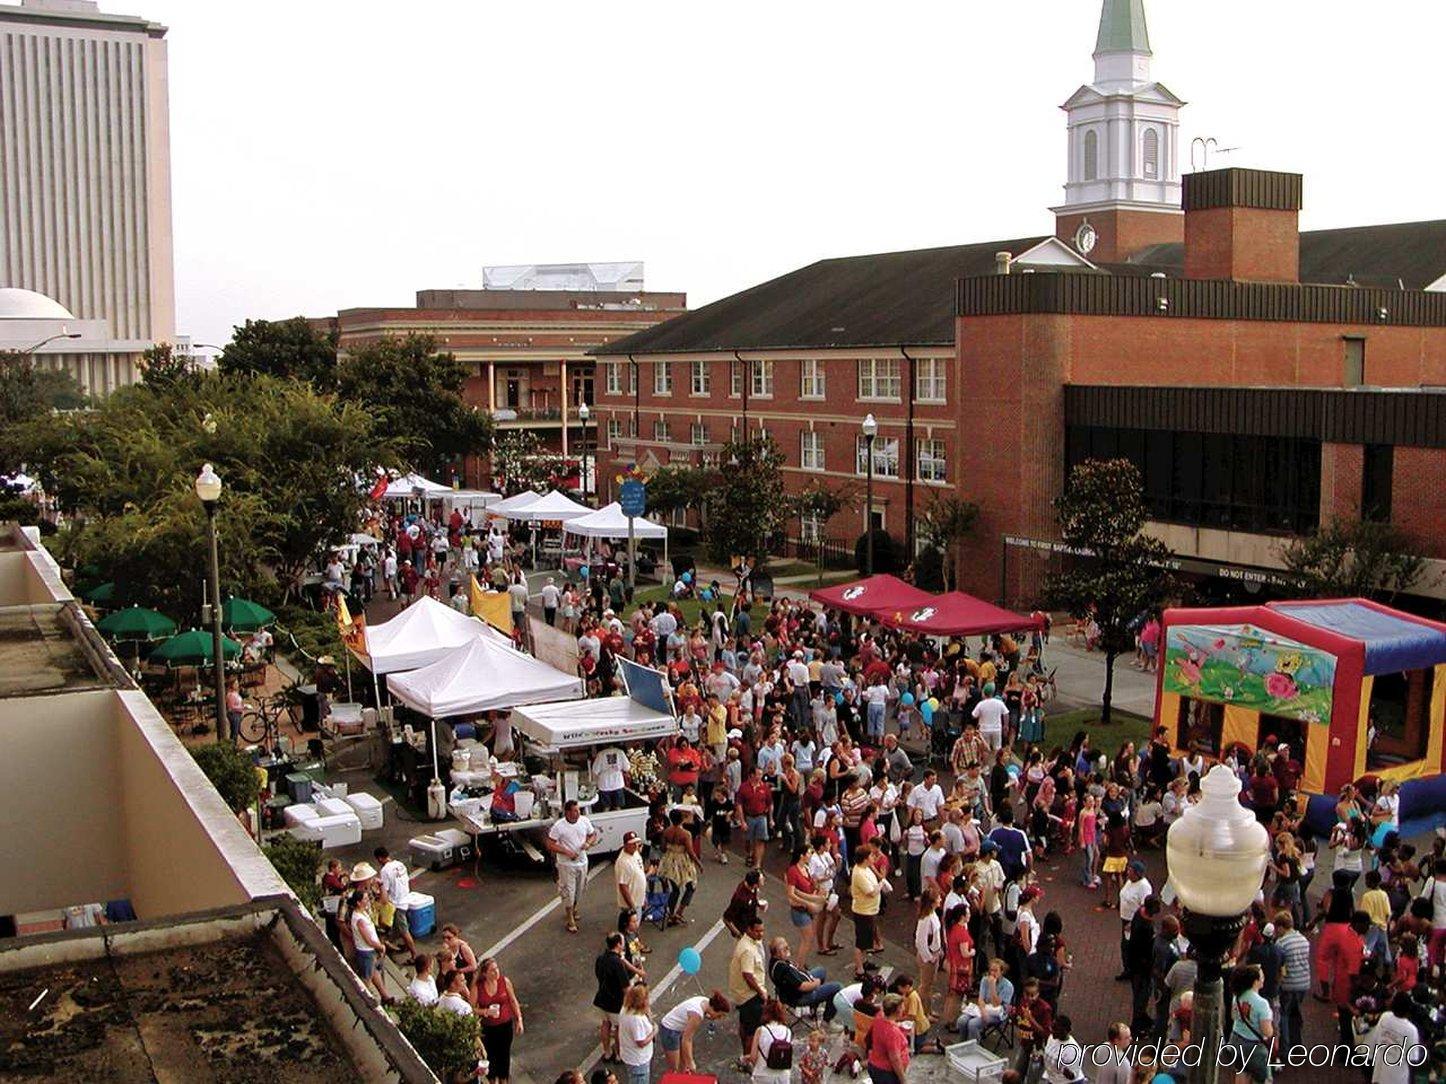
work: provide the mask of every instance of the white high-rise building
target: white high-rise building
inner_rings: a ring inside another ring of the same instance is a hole
[[[0,287],[28,290],[49,297],[76,319],[68,334],[34,351],[38,361],[69,368],[91,392],[104,393],[138,378],[137,355],[154,342],[175,340],[166,28],[143,18],[102,13],[94,0],[24,0],[17,6],[0,3]],[[0,324],[0,349],[28,350],[36,344],[9,340]]]

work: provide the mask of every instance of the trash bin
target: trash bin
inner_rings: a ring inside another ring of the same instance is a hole
[[[316,685],[310,684],[296,686],[296,693],[299,698],[302,711],[301,728],[304,732],[317,732],[320,728],[320,700]]]
[[[285,779],[287,793],[292,803],[297,805],[309,803],[312,795],[313,783],[312,777],[304,772],[293,772],[286,775]]]

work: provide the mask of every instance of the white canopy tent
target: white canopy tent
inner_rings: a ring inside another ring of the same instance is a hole
[[[625,539],[628,533],[628,518],[622,513],[620,502],[613,502],[600,509],[566,523],[564,529],[568,533],[590,537],[598,537],[612,539]],[[639,517],[634,519],[634,537],[638,539],[667,539],[669,534],[667,527],[654,521]]]
[[[475,638],[464,646],[452,650],[435,663],[389,678],[389,689],[397,700],[434,719],[516,707],[520,705],[580,697],[584,694],[583,680],[489,639]]]
[[[514,495],[489,504],[487,508],[487,514],[492,517],[501,518],[507,518],[510,510],[535,502],[543,496],[539,491],[524,491]]]
[[[512,650],[509,639],[485,622],[463,614],[425,595],[391,620],[365,628],[365,653],[353,650],[353,654],[376,676],[424,667],[479,638],[484,638]]]
[[[502,509],[507,502],[491,507],[489,511],[502,510],[506,517],[513,520],[528,521],[569,521],[591,514],[594,510],[573,500],[559,491],[553,491],[530,502],[521,503]]]
[[[395,698],[430,718],[434,786],[440,781],[436,719],[457,715],[471,714],[564,697],[581,697],[585,692],[582,680],[486,638],[477,637],[429,665],[389,678],[389,688]]]
[[[548,751],[618,742],[654,740],[679,733],[678,721],[670,714],[652,709],[628,697],[606,698],[535,704],[518,708],[511,713],[514,729]]]
[[[418,474],[412,473],[398,477],[387,486],[384,495],[384,499],[411,499],[419,496],[424,499],[435,500],[454,492],[452,487],[431,481]]]

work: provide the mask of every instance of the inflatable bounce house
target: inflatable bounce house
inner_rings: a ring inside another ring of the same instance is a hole
[[[1195,750],[1210,758],[1238,745],[1252,752],[1268,743],[1285,744],[1302,768],[1300,790],[1313,795],[1335,795],[1346,782],[1363,781],[1368,790],[1385,779],[1401,782],[1402,834],[1425,830],[1446,822],[1446,753],[1446,626],[1361,599],[1271,602],[1260,606],[1167,610],[1164,615],[1155,722],[1166,729],[1177,751]]]

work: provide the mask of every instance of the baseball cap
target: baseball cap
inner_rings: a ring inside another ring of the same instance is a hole
[[[994,853],[998,850],[998,846],[996,842],[990,839],[986,839],[981,842],[980,847],[981,853],[988,854]]]
[[[1036,900],[1042,897],[1044,893],[1042,888],[1032,885],[1023,890],[1020,896],[1020,902],[1026,902]]]
[[[636,832],[632,831],[629,831],[624,834],[622,841],[623,845],[625,846],[630,843],[639,841],[640,838]]]
[[[1146,873],[1146,866],[1144,862],[1137,859],[1131,862],[1128,867],[1130,871],[1142,874]]]
[[[1267,923],[1261,928],[1261,935],[1267,940],[1275,938],[1275,927],[1273,923]]]

